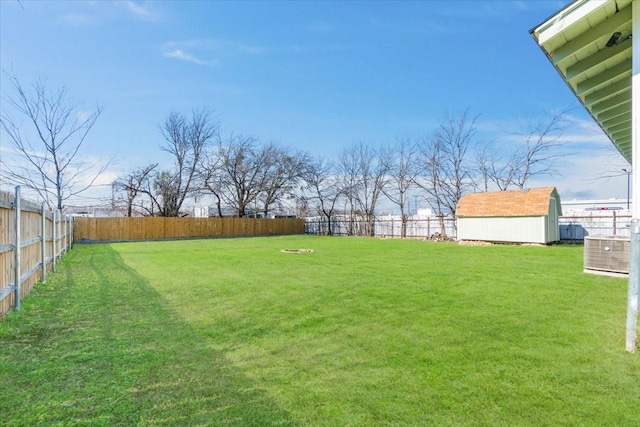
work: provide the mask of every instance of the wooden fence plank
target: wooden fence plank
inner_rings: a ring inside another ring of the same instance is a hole
[[[16,279],[20,282],[20,299],[25,298],[42,277],[42,260],[43,230],[42,205],[31,201],[20,198],[20,229],[16,230],[15,194],[2,191],[0,195],[0,248],[4,248],[0,253],[0,318],[13,307],[17,307],[15,297]],[[71,218],[66,216],[62,216],[63,223],[58,227],[60,234],[54,242],[54,230],[53,216],[51,212],[45,212],[44,221],[45,271],[53,270],[53,256],[61,257],[62,253],[67,251],[71,241],[69,222]],[[20,271],[16,274],[16,250],[20,250]],[[21,243],[18,249],[15,244],[19,232]]]
[[[115,241],[150,240],[225,237],[254,236],[282,235],[291,234],[304,234],[304,219],[259,219],[224,217],[220,218],[171,218],[149,217],[111,218],[91,218],[79,217],[75,218],[74,235],[74,242],[91,241]]]

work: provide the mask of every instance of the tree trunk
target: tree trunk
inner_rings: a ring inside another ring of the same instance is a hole
[[[443,239],[446,239],[446,234],[444,220],[444,215],[441,214],[437,217],[439,218],[440,230],[440,234]]]

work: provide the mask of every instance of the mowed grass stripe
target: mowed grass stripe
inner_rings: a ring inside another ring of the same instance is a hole
[[[37,287],[25,302],[22,311],[12,313],[0,323],[0,382],[0,426],[58,425],[115,426],[148,425],[295,425],[286,413],[229,363],[224,355],[214,350],[195,329],[167,307],[163,297],[148,285],[147,281],[124,263],[120,255],[108,245],[77,245],[58,266],[59,272]]]
[[[582,274],[582,248],[578,246],[537,247],[515,246],[474,247],[416,241],[295,236],[289,237],[158,242],[76,246],[64,263],[68,277],[56,276],[55,280],[39,286],[21,313],[14,313],[0,325],[0,339],[10,341],[14,351],[2,353],[2,364],[10,367],[9,380],[18,375],[15,352],[35,344],[20,339],[20,333],[32,321],[40,325],[59,324],[59,310],[74,312],[58,333],[65,338],[74,329],[91,338],[91,348],[106,341],[101,359],[111,361],[125,357],[132,340],[141,343],[124,372],[139,370],[137,376],[111,373],[100,365],[80,378],[103,378],[121,393],[122,410],[104,422],[180,425],[189,420],[202,424],[267,425],[639,425],[640,381],[638,357],[624,353],[626,281]],[[181,405],[150,406],[138,388],[157,399],[172,402],[168,390],[180,397]],[[156,387],[155,369],[172,372],[171,387]],[[62,402],[58,419],[82,411]],[[281,249],[312,248],[313,254],[282,254]],[[65,356],[74,349],[60,343],[53,353]],[[29,412],[34,405],[23,403],[7,410]],[[80,385],[72,392],[86,394],[87,385]],[[102,415],[93,408],[85,420]],[[204,379],[222,375],[223,382]],[[107,392],[94,400],[107,400]],[[89,307],[96,315],[84,316]],[[199,385],[188,391],[190,381]]]

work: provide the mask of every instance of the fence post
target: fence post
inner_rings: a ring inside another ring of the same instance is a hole
[[[51,242],[52,250],[52,270],[55,274],[56,270],[56,240],[57,236],[56,229],[56,209],[52,209],[52,238]]]
[[[64,235],[62,233],[62,210],[58,211],[58,225],[57,223],[58,231],[57,230],[58,238],[58,242],[55,244],[59,247],[57,249],[58,255],[58,260],[62,260],[62,251]]]
[[[72,217],[68,215],[67,217],[68,223],[67,221],[68,229],[68,240],[67,242],[68,250],[71,249],[73,242],[73,238],[72,227],[73,217]]]
[[[61,243],[61,256],[66,253],[67,238],[66,231],[66,215],[61,213],[61,225],[60,223],[61,229],[61,234],[62,238]]]
[[[572,241],[576,240],[578,239],[574,239],[574,226],[573,221],[569,221],[569,240]]]
[[[57,220],[57,240],[56,244],[57,248],[57,253],[58,259],[61,259],[62,255],[62,231],[61,227],[62,215],[62,211],[60,210],[58,211]]]
[[[20,310],[21,296],[21,201],[20,186],[15,186],[15,200],[14,204],[15,210],[15,261],[14,298],[14,305],[16,310]]]
[[[67,224],[66,222],[67,228],[67,242],[66,240],[67,251],[69,251],[71,247],[71,243],[72,237],[70,232],[71,228],[71,216],[68,214],[66,214]]]
[[[42,202],[41,207],[41,264],[42,262],[41,269],[41,281],[44,282],[46,281],[46,268],[47,264],[46,255],[46,217],[45,202]]]
[[[59,225],[58,223],[59,229],[59,258],[61,261],[63,254],[64,256],[64,250],[65,244],[64,215],[61,209],[59,217]]]

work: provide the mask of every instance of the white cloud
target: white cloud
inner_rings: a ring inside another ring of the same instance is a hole
[[[207,60],[202,58],[213,56],[223,58],[231,58],[245,56],[251,57],[272,54],[292,54],[296,55],[305,54],[321,51],[343,51],[353,48],[349,45],[339,44],[324,44],[302,45],[293,44],[278,46],[269,46],[247,43],[238,40],[220,39],[191,39],[179,41],[166,41],[162,47],[164,57],[207,66],[220,66],[220,59]]]
[[[136,3],[133,1],[129,0],[126,5],[129,12],[139,19],[150,21],[154,21],[157,20],[157,16],[148,8]]]
[[[218,64],[218,60],[204,60],[199,58],[194,55],[184,51],[180,49],[176,49],[164,53],[163,56],[167,58],[175,59],[189,62],[194,63],[200,65],[210,66],[214,66]]]
[[[133,18],[137,20],[159,22],[161,17],[157,7],[152,7],[152,2],[136,2],[129,0],[116,2],[98,1],[74,2],[61,3],[49,2],[57,9],[62,9],[61,15],[55,19],[60,23],[67,26],[93,26],[104,25],[114,21]]]
[[[203,59],[203,56],[210,56],[214,52],[220,55],[258,55],[266,53],[269,49],[262,46],[248,44],[232,40],[216,39],[192,39],[181,41],[169,41],[163,44],[163,57],[180,60],[206,66],[215,66],[219,65],[218,59],[209,60]]]
[[[242,54],[257,55],[267,53],[271,50],[264,46],[249,44],[234,40],[218,39],[189,39],[191,40],[175,41],[169,41],[164,44],[164,49],[167,50],[186,50],[184,49],[211,51],[227,54]]]

